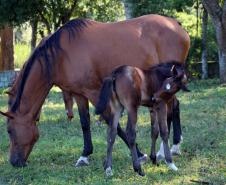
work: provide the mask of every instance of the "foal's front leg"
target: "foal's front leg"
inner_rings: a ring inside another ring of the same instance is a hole
[[[145,175],[141,168],[141,165],[139,159],[138,161],[138,156],[136,146],[136,131],[137,113],[137,108],[134,108],[134,110],[129,110],[128,113],[128,120],[126,129],[127,139],[128,137],[129,149],[130,147],[133,163],[133,167],[135,172],[137,172],[140,176],[144,176]]]
[[[151,125],[151,136],[152,140],[151,143],[151,152],[150,159],[151,159],[153,164],[157,164],[156,157],[156,141],[158,137],[159,132],[159,128],[156,112],[155,110],[151,111],[150,109]]]
[[[170,168],[175,171],[179,170],[178,169],[172,161],[172,156],[170,151],[169,146],[168,140],[169,136],[167,124],[167,106],[164,102],[160,102],[156,109],[157,113],[157,116],[159,124],[160,131],[160,135],[163,141],[163,145],[165,157],[166,162],[169,167]]]

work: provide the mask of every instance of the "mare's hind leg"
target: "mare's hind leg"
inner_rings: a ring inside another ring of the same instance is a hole
[[[118,122],[117,132],[118,136],[123,140],[125,144],[129,147],[129,145],[127,137],[125,132],[121,127],[119,123]],[[143,154],[140,150],[139,151],[138,144],[136,144],[137,152],[138,157],[140,162],[146,162],[147,160],[147,154]],[[106,122],[108,124],[109,124],[111,120],[111,116],[109,111],[105,111],[103,115],[102,116]]]
[[[121,110],[117,110],[114,115],[112,119],[108,125],[107,138],[107,155],[106,159],[104,163],[104,167],[106,175],[107,176],[111,176],[113,175],[112,170],[112,154],[113,144],[114,144],[117,133],[117,126],[120,118]]]
[[[170,151],[169,146],[168,140],[169,136],[167,125],[167,107],[165,103],[164,102],[160,102],[156,110],[157,111],[157,115],[159,124],[160,131],[160,135],[163,141],[163,146],[164,150],[165,158],[167,164],[171,169],[176,171],[178,169],[172,161],[172,156]]]
[[[182,133],[180,119],[180,108],[179,101],[175,96],[173,103],[173,111],[172,115],[173,129],[173,146],[171,147],[171,151],[172,155],[181,155],[180,146],[180,145],[182,141]]]
[[[136,146],[136,131],[137,113],[137,108],[130,108],[132,109],[128,110],[128,120],[126,129],[126,133],[128,140],[129,146],[131,153],[133,162],[133,166],[135,173],[136,171],[139,175],[143,176],[145,175],[141,168],[141,165],[139,159],[138,161],[138,156]]]
[[[90,126],[90,121],[89,108],[88,99],[83,96],[74,95],[78,108],[80,119],[81,124],[82,128],[83,135],[84,145],[83,151],[81,156],[76,163],[77,168],[79,166],[89,165],[88,156],[93,153],[93,147],[91,135]]]
[[[151,139],[152,137],[151,146],[151,152],[150,159],[151,159],[153,164],[157,164],[156,155],[156,141],[158,137],[159,131],[159,127],[157,118],[156,113],[155,111],[150,111],[151,121]]]
[[[73,95],[69,92],[63,91],[62,89],[62,93],[65,106],[66,113],[69,121],[72,121],[70,120],[74,117],[73,112]]]

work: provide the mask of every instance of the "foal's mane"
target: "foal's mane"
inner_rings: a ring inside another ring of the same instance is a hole
[[[46,67],[45,68],[45,75],[47,79],[48,83],[50,81],[51,73],[54,63],[55,59],[60,55],[58,54],[64,52],[60,44],[60,39],[63,32],[66,31],[68,32],[68,38],[70,43],[71,39],[75,38],[76,34],[77,34],[83,30],[83,28],[87,26],[89,22],[89,20],[83,19],[75,19],[68,22],[57,30],[57,31],[50,36],[41,44],[37,47],[29,58],[24,67],[23,75],[17,90],[17,93],[15,101],[11,109],[12,112],[15,112],[19,106],[22,94],[28,77],[35,61],[38,62],[41,58],[43,62],[42,66]]]
[[[168,61],[170,62],[166,62],[164,63],[158,64],[149,68],[148,71],[150,71],[155,74],[160,78],[164,78],[172,76],[171,75],[171,69],[174,65],[177,68],[183,68],[184,70],[184,64],[181,64],[181,62],[175,61]]]

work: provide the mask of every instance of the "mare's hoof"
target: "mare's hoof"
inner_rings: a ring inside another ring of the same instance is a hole
[[[76,167],[87,166],[89,165],[88,157],[81,156],[77,161],[75,165]]]
[[[106,168],[105,173],[107,177],[109,177],[113,176],[113,173],[111,167],[107,167],[109,168]]]
[[[150,158],[152,162],[152,164],[157,165],[157,160],[156,156],[150,156]]]
[[[144,154],[144,155],[138,158],[139,163],[142,164],[146,163],[148,159],[148,155],[146,154]]]
[[[167,163],[166,161],[166,163],[170,169],[174,171],[178,171],[178,169],[175,165],[174,163]]]
[[[181,150],[180,152],[179,144],[177,145],[173,145],[170,150],[172,155],[181,155]]]
[[[139,174],[137,175],[144,176],[145,176],[145,173],[140,169],[134,169],[135,172]]]

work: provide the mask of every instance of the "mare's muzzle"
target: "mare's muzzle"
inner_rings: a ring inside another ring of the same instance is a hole
[[[26,162],[24,158],[20,153],[17,153],[10,156],[10,162],[12,166],[17,167],[25,167],[26,166]]]

